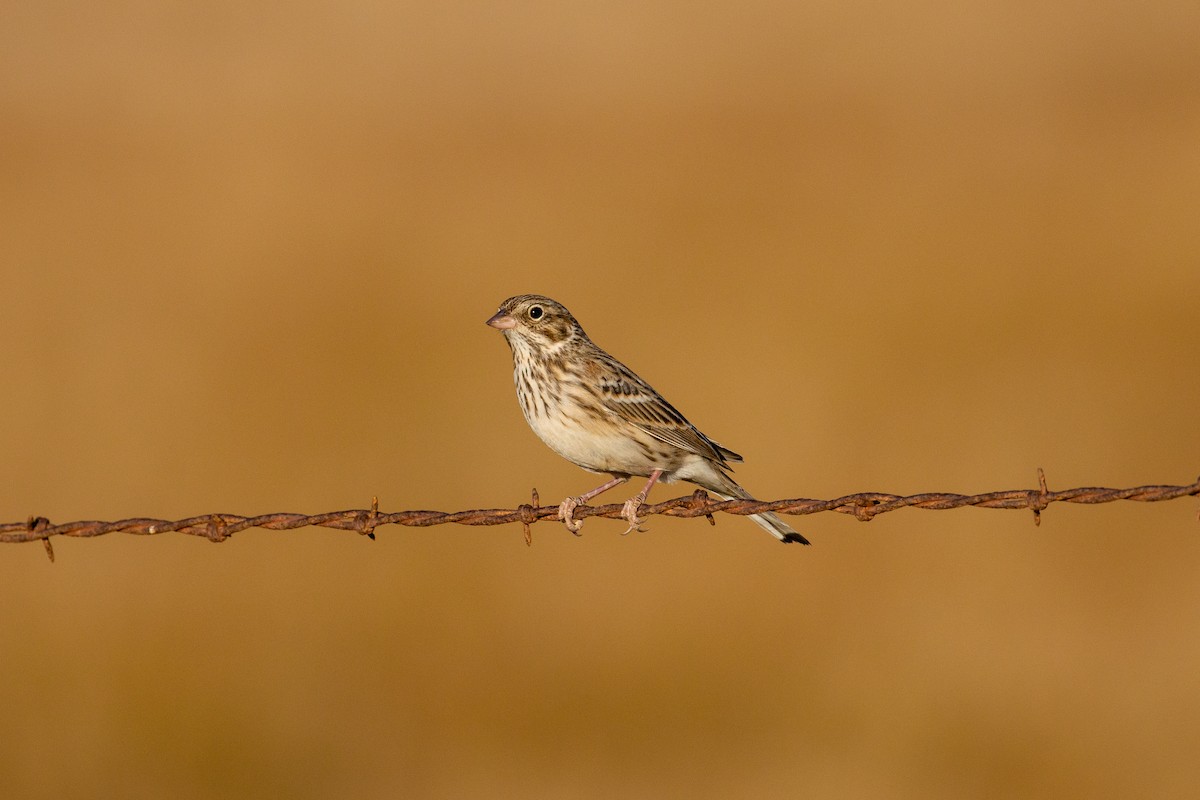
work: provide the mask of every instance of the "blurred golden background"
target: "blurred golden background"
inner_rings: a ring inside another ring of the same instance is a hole
[[[520,418],[504,340],[482,323],[509,294],[540,291],[566,303],[597,342],[647,378],[709,435],[747,456],[736,477],[760,497],[831,497],[858,491],[987,491],[1034,486],[1040,465],[1054,487],[1192,482],[1200,471],[1196,410],[1200,389],[1200,7],[1194,2],[1016,4],[581,3],[388,5],[356,3],[32,3],[8,9],[0,36],[3,394],[3,521],[365,508],[376,493],[384,509],[514,507],[536,486],[547,504],[599,482],[545,449]],[[620,521],[589,520],[580,539],[542,523],[526,549],[520,528],[382,528],[377,542],[329,530],[248,531],[219,546],[179,535],[56,541],[57,564],[37,545],[1,547],[0,797],[397,797],[1181,797],[1200,790],[1200,531],[1195,500],[1152,505],[1052,506],[1037,529],[1026,511],[895,512],[866,525],[834,513],[794,519],[816,546],[782,548],[747,520],[651,520],[648,533],[619,537]],[[655,501],[692,491],[679,485],[655,489]]]

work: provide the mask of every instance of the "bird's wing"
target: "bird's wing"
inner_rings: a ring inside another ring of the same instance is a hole
[[[610,368],[598,376],[597,384],[603,402],[607,409],[661,441],[715,461],[723,465],[730,461],[743,461],[741,456],[709,439],[648,384],[626,367],[611,361]]]

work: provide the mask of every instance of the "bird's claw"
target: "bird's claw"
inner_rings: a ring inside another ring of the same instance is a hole
[[[583,520],[575,520],[572,513],[581,503],[578,497],[568,497],[561,502],[558,512],[558,517],[569,531],[576,536],[581,536],[580,530],[583,524]]]
[[[621,514],[622,518],[629,522],[629,526],[621,535],[627,535],[635,530],[643,533],[643,530],[640,526],[644,520],[638,518],[637,512],[645,498],[639,495],[627,500],[623,506]]]
[[[576,520],[573,515],[575,509],[582,505],[581,499],[577,497],[568,497],[560,503],[558,510],[558,517],[569,531],[577,536],[581,536],[580,531],[584,520]],[[642,532],[641,524],[643,520],[636,515],[645,498],[642,494],[625,501],[620,516],[628,522],[629,526],[621,535],[627,535],[635,530]]]

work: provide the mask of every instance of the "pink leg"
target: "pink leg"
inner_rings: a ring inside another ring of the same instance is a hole
[[[628,477],[614,477],[613,479],[594,489],[581,495],[576,498],[581,504],[627,481]]]
[[[568,530],[578,535],[584,521],[573,519],[573,512],[578,506],[628,480],[626,477],[614,477],[613,479],[598,487],[577,497],[569,497],[563,500],[559,507],[559,517],[564,523]]]
[[[663,471],[657,468],[651,474],[643,489],[636,495],[628,500],[624,505],[621,516],[630,523],[629,528],[621,535],[625,535],[638,528],[642,521],[637,516],[637,511],[641,505],[647,498],[649,492],[661,476]]]

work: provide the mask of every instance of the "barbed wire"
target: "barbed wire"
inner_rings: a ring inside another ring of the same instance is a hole
[[[247,528],[289,530],[311,526],[351,531],[374,539],[376,527],[395,524],[419,528],[450,523],[475,526],[522,523],[526,544],[531,544],[530,526],[539,521],[558,518],[558,506],[541,506],[536,488],[530,502],[513,509],[480,509],[452,512],[417,510],[381,513],[374,497],[371,508],[313,514],[275,513],[249,517],[230,514],[206,514],[173,521],[150,518],[132,518],[114,521],[77,521],[54,525],[45,517],[31,516],[24,522],[0,523],[0,543],[42,541],[51,560],[55,559],[50,539],[55,536],[88,538],[113,533],[148,535],[176,532],[220,542]],[[866,491],[827,500],[798,498],[771,501],[714,499],[700,488],[692,494],[638,508],[638,516],[706,517],[715,526],[714,514],[752,515],[768,511],[798,516],[830,511],[852,515],[861,521],[869,521],[880,514],[904,508],[943,510],[966,506],[1032,510],[1035,524],[1040,524],[1041,512],[1052,503],[1100,504],[1121,500],[1153,502],[1200,495],[1200,480],[1189,485],[1148,485],[1122,489],[1086,487],[1050,492],[1043,469],[1038,468],[1038,489],[1007,490],[973,495],[940,492],[902,495]],[[579,505],[572,514],[577,521],[590,517],[621,518],[623,503],[594,506]]]

